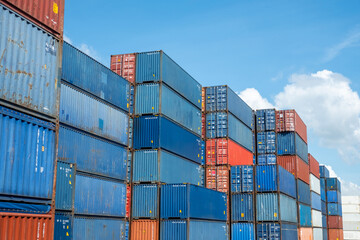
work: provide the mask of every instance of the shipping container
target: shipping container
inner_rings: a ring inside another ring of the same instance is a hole
[[[321,211],[319,211],[312,209],[311,212],[311,218],[312,226],[315,227],[323,227],[322,222],[322,215]]]
[[[258,132],[257,135],[257,153],[260,154],[276,154],[276,133],[273,131],[269,131],[271,132]]]
[[[132,83],[135,83],[136,71],[136,54],[134,53],[132,54],[127,54],[111,55],[110,69],[127,80]]]
[[[256,186],[257,192],[276,192],[278,191],[286,194],[292,197],[296,198],[296,185],[294,176],[289,172],[280,166],[276,165],[260,165],[256,167]]]
[[[310,173],[312,173],[315,177],[320,178],[320,174],[319,163],[309,152],[308,156],[308,160],[310,169]]]
[[[217,112],[222,111],[229,112],[241,121],[247,126],[251,129],[254,129],[253,118],[253,114],[252,110],[232,89],[225,85],[221,86],[216,86],[206,87],[206,112]]]
[[[327,228],[323,228],[323,238],[324,240],[328,240],[328,233]]]
[[[307,164],[299,157],[295,155],[287,155],[285,156],[277,156],[277,158],[278,164],[284,168],[295,176],[295,179],[299,179],[308,184],[310,184],[309,172],[309,168]]]
[[[265,131],[275,131],[276,129],[276,116],[275,109],[263,109],[259,110],[256,110],[256,118],[257,126],[256,124],[257,130],[258,132]]]
[[[343,227],[343,220],[341,216],[328,216],[327,219],[327,228],[332,229],[342,229]]]
[[[232,223],[231,226],[231,240],[255,240],[255,228],[253,223]]]
[[[131,184],[127,184],[126,187],[126,218],[128,218],[129,220],[131,213],[131,209],[132,205],[131,207],[132,199],[132,189]]]
[[[342,196],[342,203],[345,204],[353,204],[360,205],[360,196]]]
[[[162,220],[160,224],[160,240],[228,240],[229,233],[228,232],[228,225],[224,222],[211,221],[188,219],[190,220],[171,220]]]
[[[276,126],[277,132],[296,132],[306,144],[307,142],[307,128],[305,124],[295,110],[279,110],[281,111],[276,111]]]
[[[296,200],[289,197],[285,195],[281,194],[267,193],[269,194],[256,194],[256,207],[257,221],[279,221],[292,222],[297,223],[297,211]],[[279,210],[280,207],[280,212]]]
[[[331,216],[342,216],[342,207],[341,203],[327,203],[327,207],[328,215]]]
[[[202,123],[201,127],[202,131],[202,136],[201,136],[204,140],[206,137],[206,115],[204,114],[202,114],[201,121],[202,119]]]
[[[56,186],[55,204],[55,208],[58,210],[66,210],[71,211],[73,208],[73,202],[75,178],[75,166],[72,164],[67,163],[58,161],[57,163]]]
[[[322,213],[322,224],[323,228],[327,228],[327,215]]]
[[[55,213],[54,228],[54,240],[60,240],[73,239],[73,219],[71,213],[57,212]]]
[[[311,191],[311,208],[320,211],[322,210],[322,206],[321,203],[322,203],[320,195],[316,193]]]
[[[160,215],[161,219],[178,218],[182,219],[187,218],[200,219],[213,220],[226,221],[227,211],[227,195],[210,189],[188,184],[168,184],[161,186],[161,194],[160,201],[161,211]]]
[[[255,220],[254,215],[254,195],[252,194],[234,194],[232,195],[231,196],[231,221],[234,222],[249,221],[247,222],[253,221]]]
[[[301,227],[311,227],[312,225],[312,218],[311,207],[303,204],[298,204],[299,206],[299,222]]]
[[[142,116],[134,118],[134,149],[154,148],[155,149],[162,148],[166,150],[201,164],[201,138],[178,125],[163,116]]]
[[[360,213],[360,205],[358,204],[344,204],[342,201],[342,207],[343,213]]]
[[[234,193],[253,192],[254,190],[254,170],[253,166],[243,165],[245,166],[233,166],[232,165],[230,174],[231,180],[231,192]]]
[[[63,45],[62,68],[62,80],[67,82],[119,108],[127,112],[129,111],[129,90],[130,85],[129,82],[89,56],[82,52],[78,49],[66,42]]]
[[[190,183],[196,185],[203,186],[204,170],[201,165],[198,164],[178,156],[164,150],[139,150],[134,152],[133,164],[133,170],[132,179],[134,183],[147,182],[176,183]]]
[[[0,200],[19,200],[27,202],[36,202],[49,203],[52,198],[55,157],[55,125],[4,107],[0,106],[0,127],[1,131],[0,158],[0,193]]]
[[[192,132],[200,136],[201,134],[201,110],[196,107],[187,100],[164,84],[156,83],[148,83],[146,84],[140,84],[136,86],[135,114],[138,115],[154,114],[152,115],[162,114],[166,116],[170,119],[186,128]]]
[[[298,240],[298,232],[296,224],[290,224],[280,223],[282,224],[274,223],[260,223],[262,224],[257,224],[257,239],[260,240],[279,240],[281,239],[286,240]]]
[[[139,185],[133,185],[132,194],[132,217],[133,219],[144,218],[150,218],[154,219],[159,217],[159,189],[158,185],[154,184],[143,184]]]
[[[5,240],[49,240],[53,239],[53,230],[54,228],[52,216],[51,214],[24,214],[14,213],[0,212],[0,239]]]
[[[58,94],[59,51],[59,41],[46,32],[0,3],[0,14],[1,18],[0,25],[0,34],[2,41],[0,41],[1,64],[0,65],[0,99],[22,107],[54,118],[58,116]],[[10,1],[22,5],[22,1]],[[27,0],[23,2],[28,4],[33,1]],[[40,8],[35,11],[43,13]]]
[[[341,183],[338,178],[326,178],[326,189],[327,191],[336,190],[336,191],[341,192]]]
[[[343,234],[345,240],[356,240],[360,239],[360,231],[344,231]]]
[[[75,214],[107,216],[125,217],[126,211],[126,184],[119,182],[117,182],[91,176],[76,174],[75,181],[75,191],[74,210]]]
[[[137,53],[136,58],[136,83],[157,82],[163,82],[181,95],[187,99],[200,109],[201,109],[201,96],[202,86],[176,63],[168,56],[162,51],[154,51],[152,52]]]
[[[323,165],[321,165],[319,166],[320,172],[320,178],[329,178],[330,176],[329,171],[327,167]]]
[[[324,240],[323,237],[323,229],[321,228],[313,228],[313,240]]]
[[[327,209],[326,202],[325,201],[321,201],[321,208],[322,214],[326,214],[325,215],[327,214]]]
[[[346,219],[345,219],[343,219],[343,227],[344,231],[359,231],[360,229],[360,221],[346,221]],[[344,218],[347,216],[344,213]]]
[[[230,193],[230,167],[225,165],[226,166],[211,166],[206,168],[205,173],[206,183],[205,181],[206,188],[226,193]]]
[[[67,124],[91,133],[120,143],[124,145],[128,145],[128,133],[129,117],[126,113],[116,109],[96,99],[65,84],[61,84],[60,111],[60,122]]]
[[[23,213],[26,214],[45,214],[50,212],[51,207],[50,205],[40,204],[33,204],[17,202],[11,200],[11,199],[7,202],[3,201],[0,201],[0,210],[3,212]]]
[[[131,240],[159,240],[159,221],[157,220],[147,220],[144,219],[140,220],[135,220],[131,222],[131,232],[130,236]]]
[[[313,229],[311,228],[306,227],[302,227],[298,229],[299,233],[299,240],[313,240]]]
[[[350,213],[352,214],[346,213],[348,214],[344,214],[344,220],[347,221],[357,222],[360,221],[360,213]]]
[[[342,240],[344,239],[343,234],[343,230],[341,229],[328,229],[328,240]]]
[[[257,162],[258,165],[270,165],[277,164],[277,156],[274,154],[265,154],[261,155],[258,155],[257,158],[258,159]]]
[[[286,132],[282,133],[278,133],[277,136],[277,151],[278,155],[298,155],[301,159],[307,163],[308,163],[308,147],[306,143],[299,137],[299,135],[294,132]]]
[[[320,178],[320,188],[322,202],[323,201],[327,202],[326,201],[326,182],[325,178]]]
[[[310,189],[309,185],[304,182],[300,180],[297,180],[297,197],[299,202],[309,205],[311,205],[311,198]]]
[[[220,138],[226,138],[228,137],[248,150],[253,152],[253,135],[251,129],[249,128],[243,123],[230,113],[218,112],[210,113],[206,114],[206,135],[207,139]]]
[[[341,193],[335,190],[329,190],[326,192],[327,198],[327,202],[336,203],[341,203]]]
[[[310,174],[310,187],[311,191],[313,191],[318,194],[320,195],[321,193],[320,179],[316,177],[312,174]]]
[[[215,165],[228,164],[233,166],[236,165],[252,165],[253,161],[253,153],[230,139],[226,138],[221,138],[217,139],[210,139],[206,140],[206,165]]]

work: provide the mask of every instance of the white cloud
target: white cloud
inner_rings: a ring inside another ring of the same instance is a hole
[[[257,109],[261,109],[274,108],[274,107],[267,99],[262,97],[258,91],[254,88],[248,88],[238,94],[250,107],[256,110]]]
[[[70,44],[72,44],[72,42],[70,38],[66,35],[64,33],[63,37],[64,41],[65,41]]]
[[[82,43],[79,45],[74,45],[72,40],[68,36],[64,34],[63,38],[64,38],[65,41],[72,45],[73,45],[81,51],[98,61],[101,62],[101,58],[97,52],[94,48],[84,43]]]
[[[337,176],[337,175],[331,166],[327,165],[324,165],[328,168],[330,176],[331,177],[337,177],[341,183],[341,192],[343,196],[351,196],[360,195],[360,186],[350,181],[347,181]]]

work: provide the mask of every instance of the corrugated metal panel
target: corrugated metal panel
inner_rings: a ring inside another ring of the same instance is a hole
[[[174,183],[191,183],[191,184],[203,186],[204,170],[200,165],[178,156],[170,153],[164,150],[140,150],[134,152],[133,169],[133,182],[151,182]]]
[[[197,136],[178,125],[174,123],[166,118],[161,116],[142,116],[134,119],[134,149],[151,148],[163,148],[171,152],[201,164],[201,139]]]
[[[73,195],[75,175],[75,169],[73,165],[68,163],[60,162],[58,160],[57,164],[56,185],[55,208],[61,210],[72,210],[73,206]]]
[[[272,132],[258,132],[257,135],[257,150],[258,154],[270,154],[268,153],[276,154],[276,133],[271,131]]]
[[[322,214],[322,224],[323,228],[326,228],[327,226],[327,215],[326,214]]]
[[[211,139],[212,138],[224,138],[228,137],[230,138],[250,151],[253,151],[253,145],[252,132],[250,128],[249,128],[231,114],[220,112],[210,113],[206,114],[206,128],[207,126],[206,134],[207,138]]]
[[[360,231],[344,231],[343,234],[345,240],[355,240],[360,239]]]
[[[233,194],[235,195],[231,195],[231,209],[232,207],[231,216],[231,220],[235,222],[238,221],[253,221],[254,219],[254,198],[253,194]]]
[[[257,218],[257,221],[279,221],[279,217],[278,194],[257,194],[256,197]]]
[[[227,214],[227,198],[225,194],[198,186],[187,184],[168,184],[161,186],[161,213],[160,217],[164,219],[173,218],[189,218],[225,221]]]
[[[326,178],[326,189],[327,191],[336,190],[340,192],[341,192],[341,184],[338,178]]]
[[[308,155],[310,171],[315,177],[320,178],[320,174],[319,163],[310,153]]]
[[[313,174],[310,174],[310,189],[318,194],[321,194],[320,183],[320,179],[316,178]]]
[[[313,238],[313,233],[312,228],[306,228],[302,227],[298,229],[299,231],[299,240],[312,240]]]
[[[54,240],[60,240],[73,239],[73,219],[71,215],[67,213],[61,213],[57,212],[55,213],[54,232]]]
[[[294,175],[296,179],[300,179],[305,182],[305,183],[310,184],[309,171],[309,166],[299,157],[295,155],[286,155],[284,156],[277,156],[278,164]]]
[[[114,105],[128,112],[129,110],[129,89],[130,85],[129,82],[95,60],[68,43],[64,42],[63,46],[62,67],[62,79]]]
[[[234,240],[255,240],[255,235],[254,224],[250,223],[235,223],[231,224],[231,232],[232,234],[231,239]]]
[[[298,237],[297,226],[293,224],[286,224],[282,223],[280,228],[280,224],[276,223],[265,223],[261,224],[257,224],[257,234],[258,240],[278,240],[282,239],[287,240],[298,240]]]
[[[342,196],[342,203],[345,204],[355,204],[360,205],[360,196]]]
[[[308,147],[306,143],[294,132],[287,132],[283,133],[278,133],[277,136],[277,151],[278,155],[297,155],[303,160],[307,163],[308,163]]]
[[[311,205],[311,200],[310,189],[309,185],[304,182],[300,180],[297,180],[297,197],[299,202],[309,205]]]
[[[257,131],[275,131],[276,129],[276,118],[275,109],[264,109],[260,110],[256,110],[256,113]]]
[[[138,53],[136,57],[136,83],[153,82],[163,82],[179,93],[191,102],[201,110],[201,92],[202,88],[200,84],[185,71],[162,51],[156,51],[152,52]]]
[[[324,240],[323,237],[323,229],[321,228],[313,228],[313,240]]]
[[[327,207],[328,215],[333,216],[342,216],[342,207],[340,203],[327,203]]]
[[[53,239],[53,220],[50,214],[49,215],[31,214],[5,213],[0,213],[0,239],[9,240],[49,240]]]
[[[360,205],[358,204],[344,204],[342,201],[342,207],[343,213],[359,213],[360,215]]]
[[[254,190],[254,170],[253,166],[249,166],[243,165],[245,166],[235,166],[231,167],[231,193],[249,192],[253,192]]]
[[[290,132],[288,131],[294,132],[294,131],[302,138],[305,143],[307,143],[307,128],[305,124],[295,110],[279,110],[281,111],[276,111],[276,121],[277,131],[280,132]]]
[[[52,117],[56,117],[58,113],[57,94],[58,96],[58,59],[59,43],[55,38],[27,20],[0,4],[0,14],[3,18],[0,22],[0,34],[2,41],[0,41],[0,77],[3,81],[0,81],[0,98],[32,110],[48,115]]]
[[[211,166],[206,168],[205,173],[206,182],[205,184],[207,188],[226,193],[230,193],[230,167],[226,165],[221,165],[223,166]]]
[[[12,212],[17,213],[36,214],[44,214],[49,213],[51,207],[50,205],[40,204],[32,204],[24,203],[14,202],[10,200],[9,202],[1,201],[0,202],[0,212]]]
[[[157,185],[153,184],[144,184],[140,185],[135,185],[133,186],[132,195],[132,218],[155,218],[159,217],[158,212],[159,194],[159,190]]]
[[[127,160],[127,148],[102,139],[97,138],[84,132],[60,125],[59,132],[58,159],[63,161],[76,164],[77,170],[106,176],[122,180],[126,179],[128,161]]]
[[[311,207],[303,204],[299,204],[299,218],[300,226],[303,227],[311,227],[312,225],[312,218]]]
[[[320,178],[329,178],[330,176],[329,171],[326,166],[322,165],[321,164],[319,168],[320,170]]]
[[[60,113],[60,122],[65,123],[89,132],[118,142],[125,145],[128,145],[128,132],[129,118],[127,114],[105,104],[95,99],[64,84],[61,84]]]
[[[160,239],[183,240],[196,240],[200,239],[215,240],[228,240],[228,228],[225,222],[218,222],[199,220],[162,220],[160,226]]]
[[[158,240],[159,238],[159,221],[157,220],[136,220],[131,222],[131,240]]]
[[[323,178],[321,178],[320,181],[320,187],[321,197],[322,201],[326,201],[326,185],[325,181],[327,181]]]
[[[136,115],[151,114],[162,114],[200,136],[201,134],[201,110],[197,108],[180,95],[175,92],[165,85],[157,83],[150,83],[144,84],[137,85],[136,91],[135,112]]]
[[[311,218],[312,226],[315,227],[323,227],[322,224],[322,215],[321,211],[313,210],[311,210]]]
[[[81,175],[77,174],[75,182],[75,191],[74,212],[77,214],[99,215],[106,216],[110,216],[125,217],[126,205],[126,184],[88,176]]]
[[[327,209],[326,202],[325,201],[321,201],[321,208],[322,214],[326,214],[325,215],[327,214]]]
[[[111,58],[111,62],[110,67],[112,71],[113,71],[127,80],[132,83],[135,83],[136,65],[136,53],[132,53],[134,54],[126,54],[112,55]]]
[[[295,224],[288,224],[282,223],[281,228],[281,235],[282,239],[287,240],[297,240],[298,238],[298,232],[297,225]]]
[[[0,106],[0,128],[1,132],[0,157],[0,193],[2,199],[7,199],[9,196],[12,200],[23,197],[37,198],[42,201],[48,202],[52,197],[55,154],[55,134],[54,130],[55,126],[52,124]]]
[[[344,219],[343,223],[343,227],[344,231],[359,231],[360,233],[359,229],[360,231],[360,221],[356,222],[357,221],[345,221]],[[346,216],[345,214],[344,217]],[[326,220],[325,223],[326,225]]]
[[[328,233],[326,228],[323,228],[323,238],[324,240],[328,240]]]
[[[274,154],[265,154],[263,155],[259,155],[257,156],[258,160],[258,165],[270,165],[277,164],[277,156]]]
[[[316,193],[311,191],[311,208],[314,209],[321,211],[322,208],[321,203],[321,199],[320,195],[319,195]]]
[[[345,239],[343,237],[343,230],[341,229],[328,229],[328,239],[331,240],[341,240]]]
[[[341,216],[328,216],[327,219],[327,227],[331,229],[342,229],[343,227],[343,220]]]
[[[282,194],[280,194],[280,217],[282,221],[289,222],[297,223],[297,207],[296,200],[292,198]]]
[[[128,231],[127,227],[127,223],[123,220],[115,219],[97,218],[83,217],[76,216],[74,218],[73,229],[73,233],[74,239],[79,240],[86,240],[90,239],[95,240],[127,240]]]

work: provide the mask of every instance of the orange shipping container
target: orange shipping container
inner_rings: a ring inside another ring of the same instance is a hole
[[[253,165],[253,153],[247,150],[238,144],[233,141],[229,139],[223,138],[218,139],[208,139],[206,142],[206,165],[217,165],[228,164],[232,166],[239,165]]]
[[[4,213],[3,211],[0,215],[0,239],[3,240],[49,240],[53,239],[53,231],[54,225],[53,220],[50,214],[46,214],[42,215],[38,214],[31,214],[9,213]]]
[[[135,220],[131,222],[131,237],[130,235],[131,240],[158,240],[159,238],[159,221],[157,220]]]
[[[281,132],[294,131],[300,136],[305,143],[307,143],[307,128],[305,124],[295,110],[279,110],[281,111],[276,111],[276,128],[277,132]]]
[[[296,155],[288,155],[284,156],[277,156],[277,158],[278,164],[294,175],[296,179],[300,179],[306,183],[309,184],[310,180],[310,173],[309,166],[300,158]]]
[[[309,152],[308,157],[310,170],[310,174],[311,173],[315,176],[320,179],[320,174],[319,163]]]
[[[212,166],[206,168],[206,188],[212,189],[215,190],[226,193],[229,193],[230,189],[230,167],[228,166]]]
[[[328,229],[328,240],[341,240],[345,239],[343,237],[343,229]]]
[[[136,67],[136,54],[134,53],[132,54],[128,54],[112,55],[111,58],[110,69],[127,80],[132,83],[135,83]]]
[[[299,228],[298,230],[299,240],[313,240],[313,229],[311,228]]]

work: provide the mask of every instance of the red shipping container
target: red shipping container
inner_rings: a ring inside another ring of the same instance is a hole
[[[205,139],[206,137],[206,125],[205,127],[206,121],[206,115],[204,114],[202,114],[202,138]]]
[[[277,156],[277,160],[278,164],[288,171],[294,175],[296,179],[300,179],[305,182],[305,183],[310,184],[310,172],[309,167],[301,158],[296,155],[286,155],[284,156]]]
[[[157,220],[133,220],[131,223],[131,228],[130,239],[133,240],[158,240],[159,238],[159,221]]]
[[[228,166],[211,166],[206,168],[206,187],[210,189],[216,190],[221,192],[228,193],[230,190],[230,167]]]
[[[327,227],[330,229],[342,229],[343,227],[343,221],[341,216],[327,216]]]
[[[237,165],[253,165],[253,153],[249,151],[233,141],[225,138],[219,139],[210,139],[206,141],[206,165],[217,165],[228,164],[232,166]]]
[[[130,218],[131,204],[131,187],[128,183],[127,185],[126,192],[126,217],[129,218]]]
[[[313,240],[313,229],[311,228],[299,228],[298,230],[299,240]]]
[[[315,176],[320,179],[320,174],[319,163],[309,152],[308,157],[310,170],[310,174],[311,173]]]
[[[204,114],[205,112],[205,100],[206,90],[203,86],[202,91],[202,109],[201,109]]]
[[[54,226],[53,219],[51,214],[30,214],[10,213],[6,213],[2,212],[0,215],[0,239],[3,240],[49,240],[53,239],[53,230]]]
[[[276,128],[277,132],[295,131],[302,139],[306,144],[307,142],[307,128],[305,124],[295,110],[279,110],[281,111],[276,111]]]
[[[328,240],[344,240],[343,233],[343,229],[328,229]]]
[[[127,54],[113,55],[111,56],[111,60],[110,69],[127,80],[132,83],[135,83],[136,67],[136,54],[134,53],[132,54]]]
[[[0,0],[0,3],[4,4],[8,7],[17,12],[21,15],[61,39],[63,34],[64,18],[64,4],[65,0]]]

